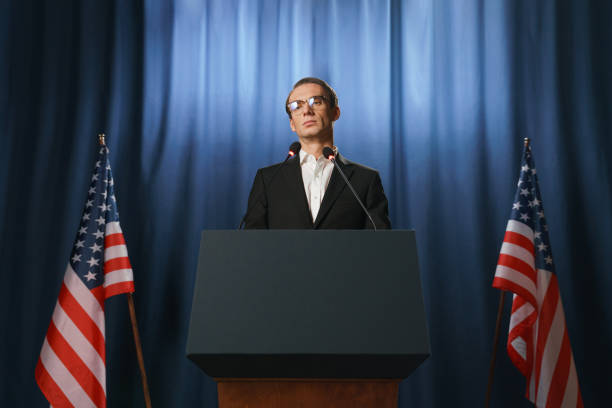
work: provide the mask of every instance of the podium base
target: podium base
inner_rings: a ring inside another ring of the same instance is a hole
[[[325,379],[261,378],[216,378],[218,386],[218,396],[219,408],[236,408],[241,407],[257,408],[261,407],[274,408],[297,407],[295,408],[324,407],[342,408],[346,407],[381,408],[396,408],[398,403],[398,391],[400,379]]]

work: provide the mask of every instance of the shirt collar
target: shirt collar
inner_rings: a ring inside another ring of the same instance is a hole
[[[299,154],[300,156],[300,164],[302,165],[307,162],[310,161],[315,162],[317,161],[314,156],[314,155],[308,153],[303,150],[300,150]]]
[[[300,150],[299,153],[300,164],[304,164],[308,159],[308,157],[312,157],[314,160],[314,156],[308,153],[303,150]],[[335,155],[338,155],[338,150],[337,146],[333,145],[332,148],[333,150]],[[321,159],[322,155],[321,157],[318,159]]]

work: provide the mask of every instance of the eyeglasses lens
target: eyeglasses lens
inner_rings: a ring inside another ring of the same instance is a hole
[[[289,107],[290,111],[293,112],[299,109],[303,106],[303,101],[292,101],[294,102],[290,102]]]
[[[313,109],[318,109],[324,106],[325,99],[321,96],[314,96],[309,98],[308,98],[307,102],[309,106]],[[299,110],[305,106],[306,101],[302,100],[297,100],[289,103],[289,110],[292,112]]]
[[[318,107],[322,106],[323,102],[323,98],[320,96],[314,96],[310,98],[309,97],[308,102],[309,106],[316,109]]]

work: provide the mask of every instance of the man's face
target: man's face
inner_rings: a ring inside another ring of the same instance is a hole
[[[312,138],[331,133],[333,126],[333,121],[338,119],[340,112],[338,106],[331,110],[329,106],[329,101],[326,101],[323,107],[310,106],[306,103],[299,109],[291,114],[290,124],[292,131],[296,132],[299,138]],[[308,83],[299,86],[292,91],[289,98],[289,102],[297,100],[307,101],[310,97],[317,96],[327,96],[324,88],[317,84]]]

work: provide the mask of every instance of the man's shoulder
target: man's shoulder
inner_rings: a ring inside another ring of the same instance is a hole
[[[339,155],[338,160],[342,166],[348,166],[355,171],[364,174],[377,174],[379,173],[377,169],[373,168],[357,162],[347,159],[344,155]],[[282,166],[284,162],[279,162],[259,169],[257,171],[266,175],[270,174],[274,172],[281,166]],[[296,157],[287,162],[284,163],[286,167],[287,166],[291,165],[293,160],[300,160]]]
[[[378,170],[377,170],[373,168],[348,159],[344,156],[340,156],[340,157],[339,161],[345,166],[349,166],[355,170],[356,171],[366,174],[370,173],[371,174],[378,174]]]
[[[258,169],[258,172],[266,174],[272,173],[273,172],[281,166],[283,165],[283,162],[279,162],[279,163],[272,164]],[[285,165],[288,165],[289,163],[290,162],[285,162]]]

